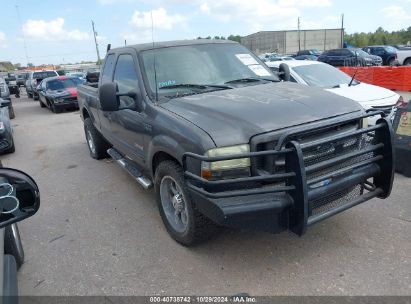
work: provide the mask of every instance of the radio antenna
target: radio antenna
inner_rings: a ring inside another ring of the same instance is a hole
[[[157,103],[158,101],[158,86],[157,82],[156,65],[156,57],[154,47],[154,31],[153,14],[151,9],[151,22],[152,28],[151,26],[152,34],[152,41],[153,59],[154,76],[155,80],[155,97]]]

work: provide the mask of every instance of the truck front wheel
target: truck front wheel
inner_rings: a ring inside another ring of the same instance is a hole
[[[191,200],[188,190],[186,186],[183,171],[180,165],[173,161],[168,160],[160,163],[156,169],[155,176],[155,188],[158,205],[161,217],[166,228],[171,237],[178,242],[186,246],[190,246],[208,239],[218,231],[218,226],[213,222],[202,214],[198,210]]]
[[[84,130],[91,157],[95,159],[99,159],[106,158],[107,156],[107,150],[109,146],[104,139],[95,128],[90,118],[86,118],[84,121]]]

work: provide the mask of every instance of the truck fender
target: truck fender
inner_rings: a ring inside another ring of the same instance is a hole
[[[153,177],[154,177],[154,172],[153,163],[154,157],[160,153],[164,153],[166,154],[175,160],[182,166],[182,156],[185,151],[182,145],[172,138],[168,136],[164,135],[158,135],[151,140],[148,145],[147,154],[148,167]]]

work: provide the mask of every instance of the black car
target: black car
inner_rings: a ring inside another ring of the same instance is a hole
[[[380,45],[381,46],[376,45],[378,46],[368,46],[361,49],[369,54],[378,56],[382,58],[383,65],[391,66],[396,64],[397,56],[397,51],[394,47],[390,46]]]
[[[77,95],[77,87],[84,82],[81,79],[77,77],[57,76],[44,79],[37,88],[39,95],[39,101],[41,107],[46,107],[51,108],[52,112],[57,113],[64,109],[74,109],[78,108]]]
[[[11,102],[0,98],[0,154],[11,153],[13,153],[15,150],[14,142],[12,133],[12,129],[10,120],[8,107],[9,107]]]
[[[333,49],[326,51],[318,57],[318,61],[324,62],[334,66],[373,66],[382,65],[382,60],[379,56],[370,55],[360,49],[354,48],[345,48],[341,49]]]

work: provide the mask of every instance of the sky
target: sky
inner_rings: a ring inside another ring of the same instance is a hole
[[[101,57],[104,57],[107,44],[111,43],[112,47],[124,45],[125,41],[130,44],[158,41],[181,39],[191,39],[201,36],[227,36],[231,34],[244,36],[262,30],[293,30],[297,28],[297,17],[301,18],[301,29],[341,28],[341,14],[344,14],[344,26],[347,33],[374,31],[380,26],[389,31],[402,29],[411,26],[411,0],[370,1],[358,0],[226,0],[63,0],[56,1],[44,0],[2,0],[1,8],[2,14],[0,21],[0,61],[8,61],[25,65],[30,62],[36,65],[49,63],[53,64],[72,63],[97,59],[91,23],[92,19],[95,24]],[[153,36],[151,29],[151,15],[154,23]]]

